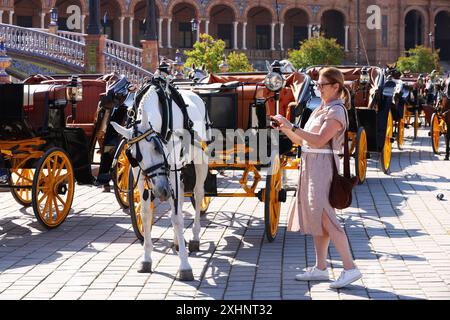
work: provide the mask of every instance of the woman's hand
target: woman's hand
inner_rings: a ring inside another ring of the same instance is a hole
[[[286,130],[291,130],[292,128],[292,123],[284,117],[281,115],[277,115],[270,118],[277,123],[277,126],[274,126],[272,123],[272,127],[276,129],[281,131]]]

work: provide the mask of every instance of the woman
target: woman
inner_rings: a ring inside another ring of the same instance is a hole
[[[329,280],[327,268],[327,255],[330,239],[332,240],[343,261],[344,270],[338,279],[329,286],[333,288],[342,288],[359,279],[363,276],[354,263],[346,234],[337,219],[335,211],[331,206],[328,199],[333,172],[332,163],[333,159],[339,165],[339,158],[336,154],[343,146],[345,132],[348,125],[347,109],[350,102],[350,95],[344,84],[344,77],[340,70],[335,68],[325,68],[320,73],[317,85],[322,101],[321,106],[314,111],[303,129],[293,124],[281,115],[273,117],[277,128],[286,134],[293,143],[302,146],[302,162],[296,204],[288,219],[288,231],[302,232],[313,236],[316,256],[316,265],[295,277],[300,281],[312,281]]]

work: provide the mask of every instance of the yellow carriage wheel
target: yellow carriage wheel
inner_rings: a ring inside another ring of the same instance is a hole
[[[269,242],[273,242],[275,240],[278,230],[281,206],[281,202],[285,202],[285,192],[282,188],[282,173],[284,169],[281,168],[279,155],[272,158],[272,165],[267,175],[266,180],[266,188],[264,193],[265,209],[265,230],[266,236]]]
[[[432,143],[432,147],[434,154],[439,154],[439,150],[441,133],[441,127],[439,117],[435,112],[432,116],[431,121],[431,131]]]
[[[11,176],[10,181],[12,186],[15,186],[10,188],[11,193],[14,199],[21,205],[25,207],[28,207],[32,205],[32,186],[33,182],[34,170],[32,169],[11,169]],[[20,188],[13,188],[15,187],[22,187]]]
[[[401,150],[403,149],[404,141],[404,137],[406,117],[407,108],[408,107],[404,106],[403,117],[399,119],[398,124],[397,143],[398,149]]]
[[[355,171],[358,178],[358,183],[362,184],[366,181],[367,163],[367,154],[368,150],[367,145],[367,137],[366,132],[363,127],[359,127],[356,139],[355,165]]]
[[[212,197],[209,197],[205,196],[202,201],[200,207],[200,213],[202,216],[208,213],[207,212],[207,211],[212,200]],[[195,203],[195,199],[192,195],[191,198],[191,202],[195,210],[196,201]]]
[[[393,126],[393,119],[391,111],[389,111],[387,121],[385,140],[383,149],[381,153],[381,161],[382,169],[385,174],[388,174],[390,166],[391,159],[392,153],[392,148]]]
[[[117,152],[118,156],[115,160],[115,165],[113,169],[113,178],[114,192],[117,200],[122,209],[128,209],[129,207],[128,187],[129,179],[130,164],[127,158],[125,152],[128,146],[124,143],[121,143]]]
[[[66,218],[71,208],[74,196],[75,182],[73,168],[68,155],[65,151],[59,148],[52,148],[42,157],[37,166],[33,181],[32,192],[32,203],[35,215],[38,221],[46,228],[51,229],[58,227]]]
[[[129,184],[128,193],[128,199],[132,199],[134,200],[129,202],[130,215],[133,229],[137,238],[142,242],[144,241],[144,229],[142,217],[141,212],[142,212],[141,207],[141,201],[139,192],[139,188],[137,187],[136,182],[133,176],[133,171],[130,167],[129,172],[129,176],[128,181],[133,182]],[[153,226],[154,218],[154,201],[150,200],[150,222]],[[146,182],[145,186],[148,191],[149,189]],[[152,196],[149,194],[150,198]]]

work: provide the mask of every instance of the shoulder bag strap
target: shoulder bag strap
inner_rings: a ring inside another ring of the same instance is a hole
[[[344,133],[344,177],[349,178],[351,178],[350,169],[350,159],[348,143],[349,142],[348,137],[348,129],[347,131],[348,123],[348,118],[347,111],[344,105],[339,105],[344,108],[346,119],[346,125]],[[333,169],[335,174],[338,174],[338,170],[336,166],[336,164],[333,157],[332,159],[333,163]],[[329,143],[330,144],[331,150],[333,150],[333,146],[332,144],[333,138],[332,138]]]

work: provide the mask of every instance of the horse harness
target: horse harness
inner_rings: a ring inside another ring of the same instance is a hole
[[[148,142],[155,141],[157,151],[163,155],[164,161],[149,168],[145,169],[140,168],[139,174],[143,172],[148,185],[151,186],[151,179],[157,176],[164,176],[168,177],[170,171],[177,173],[182,170],[175,166],[175,170],[170,170],[170,166],[164,151],[162,143],[166,144],[170,140],[173,130],[173,115],[172,104],[173,100],[179,107],[183,115],[183,127],[191,133],[191,143],[194,144],[195,136],[193,128],[193,122],[189,118],[187,111],[187,107],[181,95],[176,89],[163,79],[159,77],[155,77],[148,81],[138,90],[133,107],[131,123],[133,127],[133,132],[134,138],[128,142],[128,147],[126,154],[131,166],[135,168],[139,166],[143,158],[139,145],[139,142],[145,139]],[[151,87],[154,87],[162,107],[162,124],[161,133],[156,132],[149,123],[150,129],[143,133],[139,131],[137,127],[140,122],[136,118],[138,107],[143,97]],[[171,187],[171,196],[174,201],[175,213],[178,214],[178,178],[175,179],[176,187],[176,195]],[[136,144],[136,159],[131,155],[131,145]],[[148,200],[148,190],[143,194],[144,200]],[[155,198],[152,191],[151,196],[153,201]],[[136,178],[136,185],[138,180]]]

